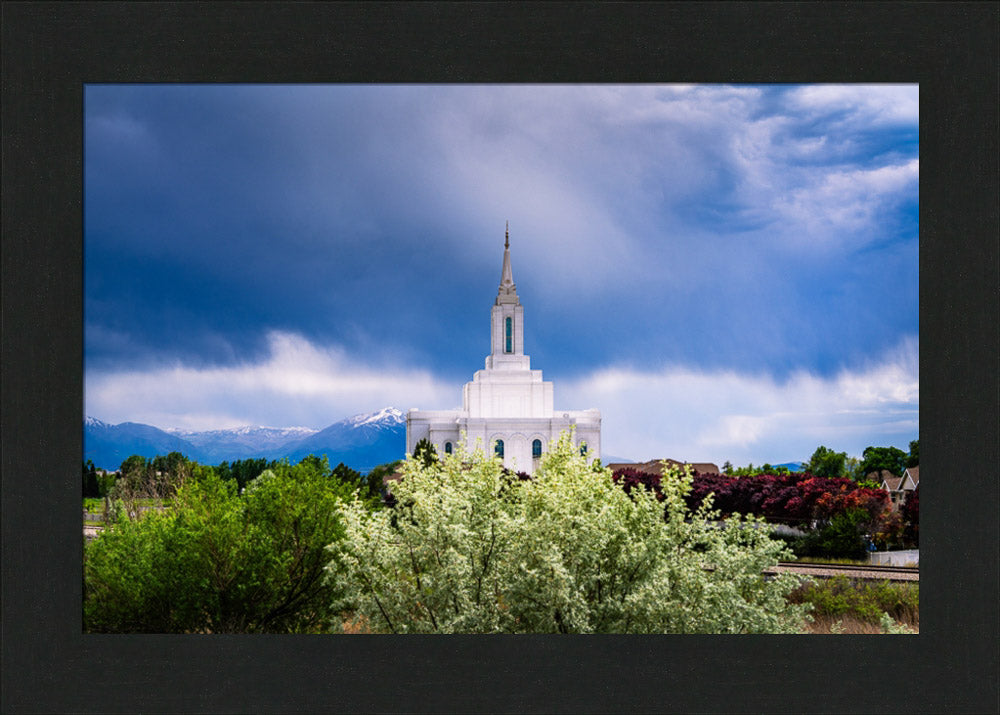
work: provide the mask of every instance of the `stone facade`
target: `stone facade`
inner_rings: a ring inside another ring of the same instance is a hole
[[[599,410],[555,411],[553,383],[542,380],[542,370],[532,370],[523,345],[523,307],[520,303],[512,275],[508,233],[506,237],[501,280],[497,297],[491,310],[491,353],[485,359],[485,369],[477,371],[463,389],[463,407],[459,410],[437,411],[408,410],[405,447],[410,455],[419,440],[428,438],[439,454],[450,452],[464,439],[469,449],[486,449],[502,455],[505,467],[533,474],[541,456],[562,431],[573,431],[575,443],[591,462],[600,457],[600,438],[601,420]]]

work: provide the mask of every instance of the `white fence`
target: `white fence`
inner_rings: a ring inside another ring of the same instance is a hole
[[[919,566],[919,549],[911,549],[909,550],[874,552],[869,552],[869,564],[877,565],[909,566],[907,565]]]

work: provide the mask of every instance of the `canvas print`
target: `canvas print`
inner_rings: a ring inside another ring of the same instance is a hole
[[[94,85],[84,91],[84,630],[93,633],[822,633],[915,633],[919,631],[919,89],[918,85]]]

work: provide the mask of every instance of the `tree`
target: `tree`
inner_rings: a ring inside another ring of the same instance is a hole
[[[101,496],[99,482],[96,468],[92,460],[88,459],[83,465],[83,475],[82,496],[85,498],[96,498]]]
[[[860,482],[865,478],[866,474],[861,471],[861,460],[856,457],[850,456],[845,461],[845,476],[850,479],[856,482]]]
[[[900,510],[905,524],[905,537],[914,544],[918,544],[919,538],[919,485],[907,498]]]
[[[789,573],[766,579],[762,572],[787,553],[755,519],[715,523],[718,515],[705,507],[693,513],[683,503],[692,478],[671,468],[661,480],[662,503],[649,489],[633,489],[630,494],[614,483],[609,470],[592,468],[573,446],[570,435],[564,434],[543,457],[531,480],[506,475],[499,460],[478,450],[470,455],[464,445],[432,466],[410,456],[402,467],[402,480],[393,485],[396,507],[369,513],[358,500],[340,507],[348,537],[336,544],[329,575],[345,594],[336,607],[352,611],[375,631],[456,633],[545,632],[676,633],[685,632],[790,632],[799,629],[805,610],[788,604],[785,597],[800,581]]]
[[[914,467],[919,465],[919,439],[909,442],[909,455],[906,461],[906,467]]]
[[[844,476],[845,472],[845,465],[847,457],[846,452],[838,453],[821,445],[816,450],[811,457],[806,470],[816,476],[828,478],[838,478]]]
[[[865,534],[873,533],[875,524],[868,513],[861,509],[851,509],[834,515],[828,524],[821,529],[811,533],[796,544],[796,554],[803,556],[819,556],[837,558],[862,559],[866,553]]]
[[[324,577],[330,558],[327,546],[344,535],[337,513],[337,506],[352,490],[327,474],[324,466],[305,461],[293,467],[283,462],[252,480],[240,494],[235,479],[224,480],[210,470],[202,479],[182,483],[170,508],[114,523],[86,547],[84,569],[84,627],[89,632],[219,633],[224,632],[319,632],[328,630],[335,615],[330,606],[336,594]]]
[[[869,446],[863,451],[862,458],[861,471],[865,476],[875,471],[886,470],[897,476],[901,475],[905,468],[908,454],[895,447],[879,447]]]
[[[425,467],[431,467],[438,459],[434,445],[427,438],[423,438],[416,443],[413,452],[413,457],[421,461]]]
[[[398,468],[402,464],[402,460],[397,460],[392,462],[376,466],[365,476],[365,483],[370,493],[382,495],[387,501],[387,503],[394,503],[394,498],[384,484],[385,478],[395,473]]]

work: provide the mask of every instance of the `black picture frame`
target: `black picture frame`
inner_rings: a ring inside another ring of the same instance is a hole
[[[997,711],[997,448],[998,260],[997,5],[976,3],[269,3],[4,3],[3,7],[2,381],[3,712],[983,712]],[[931,477],[923,492],[921,634],[908,638],[788,636],[395,637],[391,636],[99,636],[82,634],[79,469],[82,452],[82,86],[101,82],[920,82],[920,263],[922,472]]]

